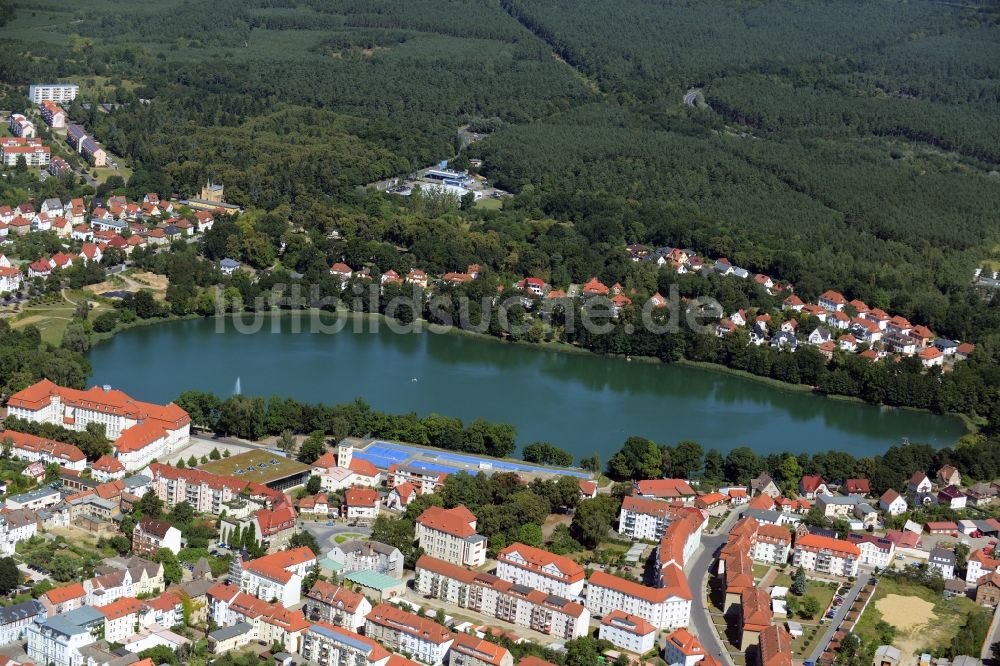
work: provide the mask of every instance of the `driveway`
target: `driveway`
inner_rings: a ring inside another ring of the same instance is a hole
[[[695,597],[692,603],[691,622],[690,627],[698,637],[708,653],[712,654],[730,666],[735,664],[724,639],[720,638],[713,624],[711,613],[712,609],[707,597],[707,588],[708,576],[718,550],[726,542],[730,529],[742,512],[732,511],[711,535],[703,536],[701,547],[692,561],[687,572],[689,584]]]
[[[829,623],[823,636],[809,659],[816,663],[822,655],[854,603],[862,589],[870,578],[872,573],[871,569],[861,568],[857,579],[852,587],[844,597],[844,602]]]

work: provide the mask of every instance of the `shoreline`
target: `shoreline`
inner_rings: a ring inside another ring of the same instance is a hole
[[[758,376],[748,372],[718,364],[684,359],[671,363],[666,363],[655,357],[629,357],[613,354],[600,354],[564,342],[546,342],[510,341],[485,333],[467,330],[457,327],[449,327],[447,331],[434,331],[431,327],[438,326],[423,319],[416,319],[410,324],[393,324],[412,328],[421,334],[450,335],[456,334],[491,343],[521,346],[549,352],[663,366],[677,365],[715,374],[727,375],[764,385],[770,388],[796,394],[807,394],[818,399],[828,399],[862,406],[927,414],[957,421],[965,432],[963,436],[979,434],[979,427],[968,415],[951,413],[939,414],[927,409],[871,403],[853,396],[817,393],[813,387],[801,384],[792,384],[768,377]],[[384,326],[391,329],[388,316],[380,313],[358,312],[347,310],[325,311],[313,308],[306,310],[285,310],[275,309],[254,313],[244,313],[268,318],[289,316],[296,314],[330,319],[342,317],[355,320],[376,322],[379,327]],[[130,329],[165,323],[204,319],[232,318],[240,313],[205,316],[192,313],[184,316],[171,315],[167,317],[139,320],[106,333],[93,333],[91,348],[108,341],[119,333]],[[371,333],[372,330],[362,328],[361,333]],[[302,330],[301,334],[313,334],[307,330]]]

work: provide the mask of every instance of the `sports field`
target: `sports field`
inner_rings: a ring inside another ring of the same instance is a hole
[[[248,481],[265,484],[287,477],[309,471],[309,466],[271,452],[262,450],[253,450],[227,458],[209,462],[197,468],[201,470],[217,474],[234,477]]]

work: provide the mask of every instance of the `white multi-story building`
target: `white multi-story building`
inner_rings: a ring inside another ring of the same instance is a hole
[[[29,434],[7,430],[0,433],[0,442],[11,441],[11,455],[27,462],[40,462],[44,464],[55,463],[62,467],[76,471],[82,471],[87,468],[86,456],[78,447]]]
[[[860,554],[860,564],[877,568],[886,568],[892,564],[895,553],[895,543],[888,539],[870,534],[849,533],[846,539],[858,547]]]
[[[188,441],[190,433],[190,416],[175,404],[159,405],[137,401],[126,394],[108,386],[91,388],[85,391],[57,386],[46,378],[29,387],[14,394],[8,402],[8,410],[11,415],[33,422],[54,424],[71,430],[82,431],[91,423],[104,425],[106,437],[114,441],[116,455],[130,472],[145,468],[154,458],[164,456]]]
[[[447,628],[428,618],[407,612],[396,606],[387,604],[379,604],[368,614],[365,626],[365,635],[378,641],[390,649],[408,654],[420,662],[435,665],[442,664],[453,642],[453,634]]]
[[[387,468],[386,485],[389,489],[404,483],[410,483],[419,490],[419,494],[431,494],[438,491],[443,485],[448,475],[442,472],[431,470],[415,465],[406,465],[392,464]]]
[[[243,644],[251,640],[257,640],[269,644],[278,643],[287,651],[298,652],[302,646],[304,634],[309,625],[301,611],[288,609],[277,603],[268,602],[240,591],[236,586],[222,583],[215,585],[206,592],[209,602],[209,617],[217,624],[224,627],[230,627],[243,622],[249,627],[248,633],[236,641]]]
[[[123,643],[128,638],[136,634],[141,627],[140,616],[145,615],[147,609],[143,603],[132,597],[124,597],[98,609],[104,616],[104,639],[111,643]]]
[[[617,647],[639,655],[645,654],[655,647],[657,629],[643,618],[628,614],[622,611],[615,611],[603,617],[598,635],[600,639],[609,641]]]
[[[1000,569],[1000,560],[996,559],[996,552],[988,548],[978,549],[970,554],[967,561],[966,576],[966,582],[971,585],[975,584],[984,576]]]
[[[98,610],[88,606],[83,606],[64,614],[49,618],[42,623],[29,625],[26,632],[27,638],[27,654],[34,663],[52,666],[85,666],[88,660],[79,652],[82,648],[95,642],[103,627],[105,618]]]
[[[637,496],[626,496],[623,501],[619,517],[619,533],[630,539],[636,540],[657,541],[662,538],[667,526],[692,509],[674,505],[663,501]]]
[[[946,581],[952,579],[955,573],[955,568],[957,564],[957,557],[955,551],[943,548],[936,548],[930,551],[928,561],[928,567],[937,569]]]
[[[374,640],[324,622],[312,623],[304,633],[300,655],[311,663],[316,663],[320,666],[387,666],[391,654]]]
[[[692,666],[704,660],[713,666],[719,664],[706,651],[698,639],[685,628],[679,628],[666,638],[663,656],[664,661],[671,666]]]
[[[567,598],[576,598],[582,594],[585,582],[585,575],[583,569],[579,564],[564,556],[556,555],[544,550],[519,543],[515,543],[498,553],[496,575],[504,580]]]
[[[815,571],[832,575],[845,576],[857,576],[860,559],[860,548],[851,542],[815,534],[808,534],[797,538],[793,553],[793,564],[809,571]]]
[[[301,596],[301,585],[303,580],[315,566],[317,562],[315,554],[307,547],[301,547],[279,552],[243,563],[240,584],[242,591],[266,601],[276,599],[287,608],[299,603]]]
[[[490,574],[480,573],[428,556],[422,556],[416,564],[415,587],[420,594],[447,601],[461,607],[476,611],[486,616],[495,618],[566,640],[586,636],[589,630],[590,613],[582,604],[521,585],[510,583]]]
[[[771,524],[759,524],[753,538],[749,557],[755,561],[773,564],[784,565],[788,560],[792,545],[791,532],[785,527]]]
[[[602,572],[594,572],[588,581],[586,592],[586,607],[592,615],[602,617],[618,610],[640,617],[659,629],[668,629],[685,627],[689,624],[692,596],[691,591],[683,574],[673,578],[671,585],[656,588],[652,588]]]
[[[58,103],[63,103],[70,102],[75,99],[79,91],[79,86],[74,84],[44,83],[46,84],[34,84],[29,86],[28,96],[33,104],[40,105],[45,101],[52,101]]]
[[[418,543],[425,553],[432,557],[463,566],[478,567],[485,563],[487,544],[487,538],[476,533],[477,518],[465,506],[460,505],[450,510],[435,506],[429,507],[417,518],[415,532]]]
[[[28,540],[37,533],[37,514],[32,509],[13,509],[4,514],[0,514],[0,554],[10,557],[14,554],[17,543]]]

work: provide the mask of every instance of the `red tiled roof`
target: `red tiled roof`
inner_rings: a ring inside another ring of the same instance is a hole
[[[111,603],[97,608],[108,620],[113,620],[139,613],[144,607],[144,603],[132,597],[123,597]]]
[[[601,621],[602,625],[611,626],[641,636],[645,636],[658,631],[652,624],[640,617],[626,613],[621,610],[614,610],[603,617]]]
[[[368,621],[417,637],[421,640],[431,642],[439,645],[453,639],[453,634],[445,627],[430,619],[407,612],[395,606],[387,604],[378,604],[367,616]]]
[[[780,625],[772,625],[764,630],[759,637],[759,654],[760,666],[792,666],[791,635]]]
[[[656,479],[654,480],[642,480],[635,482],[639,495],[649,495],[661,498],[672,498],[696,495],[694,491],[685,479]]]
[[[475,529],[472,525],[477,519],[463,504],[451,509],[446,509],[436,506],[428,507],[417,519],[417,523],[434,530],[440,531],[461,538],[469,537],[476,533]]]
[[[744,630],[761,631],[772,624],[773,615],[767,590],[757,587],[749,587],[741,592],[741,617]]]
[[[675,596],[688,600],[692,598],[690,589],[687,585],[683,572],[679,573],[680,580],[669,586],[653,588],[596,570],[588,580],[588,585],[602,587],[618,591],[625,595],[641,599],[650,603],[662,603]],[[668,569],[667,571],[676,571],[676,569]],[[682,580],[684,585],[679,585]]]
[[[451,649],[458,652],[471,656],[478,662],[484,662],[496,666],[500,666],[509,653],[507,649],[496,644],[479,638],[473,635],[456,631]]]
[[[813,550],[830,550],[841,555],[850,555],[856,558],[860,555],[860,551],[856,545],[846,541],[815,534],[809,534],[799,537],[796,541],[796,548],[803,548]]]
[[[351,471],[361,476],[374,477],[378,475],[378,469],[370,461],[352,457],[349,467]]]
[[[354,613],[359,607],[364,598],[362,594],[347,589],[323,580],[317,580],[306,596],[310,598],[328,605],[341,607],[350,613]]]
[[[245,563],[245,569],[281,583],[287,583],[291,578],[291,573],[286,570],[292,567],[316,559],[315,554],[307,547],[302,547],[275,553]]]
[[[60,587],[52,589],[47,592],[43,595],[54,605],[86,596],[86,592],[81,582],[76,582]]]
[[[379,494],[376,490],[372,488],[353,487],[347,489],[345,493],[345,502],[348,507],[357,507],[374,508],[379,500]]]
[[[515,543],[500,551],[495,558],[499,562],[505,562],[513,566],[529,570],[544,576],[570,583],[583,580],[585,576],[583,568],[577,563],[567,557],[554,554],[542,549],[519,543]],[[513,559],[514,554],[519,555],[526,563],[522,563]],[[554,573],[553,568],[559,573]]]

